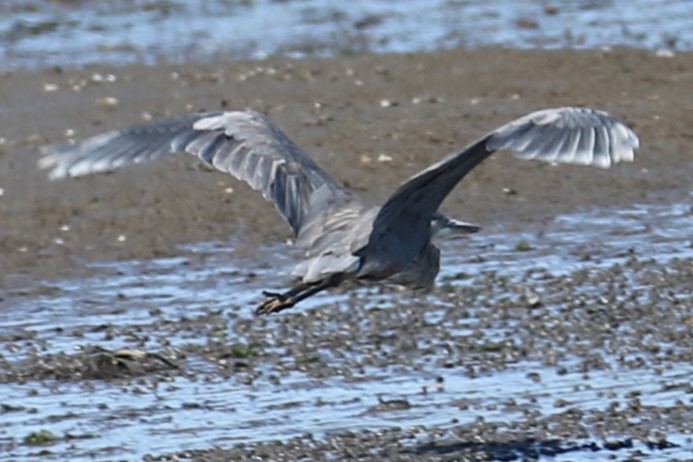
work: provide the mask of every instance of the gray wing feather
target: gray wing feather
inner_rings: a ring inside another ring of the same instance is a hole
[[[155,122],[137,125],[123,130],[113,131],[95,136],[81,142],[42,147],[41,152],[42,156],[39,162],[40,168],[49,169],[49,178],[54,179],[82,176],[93,173],[112,170],[126,164],[144,162],[171,153],[171,140],[180,133],[190,129],[196,120],[215,113],[187,115],[164,119]]]
[[[604,112],[585,108],[559,108],[540,110],[520,118],[498,129],[492,133],[486,145],[489,151],[508,149],[514,151],[517,157],[525,159],[534,159],[558,163],[589,165],[606,168],[618,162],[633,161],[635,149],[639,147],[638,137],[619,120]]]
[[[201,160],[219,170],[229,173],[263,193],[265,199],[272,200],[297,235],[310,206],[312,193],[319,188],[322,202],[328,196],[334,200],[349,196],[349,192],[326,173],[270,120],[262,114],[252,111],[237,112],[211,112],[173,117],[95,136],[79,143],[43,147],[39,167],[49,170],[49,178],[54,179],[80,176],[114,169],[130,163],[139,163],[177,152],[186,152],[198,156]]]
[[[636,134],[617,119],[604,112],[591,109],[566,107],[536,111],[500,127],[462,150],[450,155],[417,174],[402,185],[381,208],[374,222],[369,246],[377,246],[380,240],[388,240],[389,244],[382,242],[381,246],[399,248],[404,253],[416,254],[425,243],[430,233],[427,229],[432,216],[449,193],[473,168],[498,149],[512,150],[520,158],[559,163],[590,165],[606,168],[616,163],[634,161],[634,151],[640,145]]]

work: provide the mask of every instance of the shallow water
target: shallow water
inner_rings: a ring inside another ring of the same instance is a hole
[[[180,374],[151,373],[129,380],[99,380],[76,377],[15,380],[0,384],[0,450],[0,460],[26,460],[47,448],[42,460],[89,460],[138,459],[148,454],[295,437],[304,434],[395,427],[433,426],[446,429],[481,418],[500,423],[520,419],[528,407],[546,417],[571,409],[596,415],[615,403],[623,407],[636,396],[641,405],[672,409],[691,400],[686,385],[693,373],[691,362],[664,361],[630,368],[621,351],[599,350],[603,366],[584,369],[585,358],[567,346],[555,348],[562,368],[531,355],[488,366],[482,356],[470,355],[462,366],[448,367],[443,364],[466,352],[459,349],[451,356],[444,344],[476,334],[482,347],[492,341],[523,342],[522,314],[516,320],[497,318],[495,305],[503,303],[504,292],[488,295],[480,306],[468,306],[469,318],[450,320],[451,293],[483,283],[489,274],[508,287],[537,281],[532,290],[546,290],[546,313],[570,308],[562,302],[551,303],[551,292],[541,282],[547,277],[573,277],[583,271],[593,275],[618,265],[618,277],[638,279],[628,262],[639,257],[665,268],[672,259],[693,260],[693,213],[690,204],[639,205],[627,210],[595,210],[587,213],[561,216],[542,233],[512,234],[485,232],[462,241],[446,243],[439,291],[415,298],[415,304],[425,304],[428,322],[445,327],[445,338],[416,337],[411,359],[404,349],[402,362],[378,363],[371,358],[388,354],[391,343],[372,350],[369,337],[351,339],[360,347],[338,352],[315,346],[314,354],[326,358],[334,373],[283,366],[300,361],[289,352],[290,347],[274,338],[284,336],[281,316],[253,326],[250,307],[259,300],[261,289],[278,285],[273,266],[277,255],[287,254],[282,246],[247,261],[231,260],[225,250],[234,244],[208,243],[185,247],[186,256],[148,261],[100,262],[92,265],[97,275],[86,280],[47,281],[40,287],[0,293],[7,303],[0,313],[0,338],[11,339],[3,342],[0,360],[6,369],[20,371],[29,366],[31,358],[48,361],[55,354],[75,354],[92,345],[112,349],[127,347],[170,354],[183,351]],[[301,308],[322,307],[331,312],[318,329],[340,336],[344,311],[358,306],[367,313],[382,311],[395,318],[417,310],[400,304],[410,294],[361,288],[354,294],[328,294],[306,301]],[[255,375],[235,370],[231,375],[221,367],[226,359],[214,363],[195,349],[244,340],[244,326],[267,340],[264,356],[227,360],[250,362]],[[666,422],[659,427],[672,447],[654,451],[640,442],[617,453],[621,458],[640,450],[647,460],[668,460],[690,456],[690,422],[678,428]],[[60,440],[42,448],[21,443],[25,435],[44,429],[50,430]],[[580,441],[598,441],[621,437],[617,428],[610,434],[591,429]],[[690,286],[673,295],[690,310],[692,299]],[[322,332],[296,338],[319,345]],[[613,452],[590,453],[589,460],[609,460]],[[603,290],[589,280],[579,287],[587,293]],[[390,408],[381,401],[405,400],[407,406]],[[286,255],[276,264],[288,270],[292,260]],[[359,321],[365,325],[379,322],[377,315]],[[576,453],[568,453],[552,460],[570,460]],[[182,317],[195,322],[180,328]],[[523,238],[523,252],[515,246]]]
[[[162,1],[54,2],[9,0],[0,4],[0,68],[84,65],[90,63],[108,63],[155,62],[161,59],[180,61],[207,59],[261,58],[277,54],[294,56],[347,54],[361,51],[404,52],[464,46],[499,45],[514,47],[594,47],[622,45],[655,49],[682,50],[693,48],[693,3],[688,0],[573,0],[553,2],[531,0],[486,2],[458,0],[363,1],[307,0],[230,2],[226,0],[200,1]]]

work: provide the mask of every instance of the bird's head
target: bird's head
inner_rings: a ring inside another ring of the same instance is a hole
[[[481,228],[480,226],[459,220],[449,218],[441,213],[436,211],[431,218],[431,236],[433,240],[446,240],[458,238],[463,235],[472,234],[478,232]]]

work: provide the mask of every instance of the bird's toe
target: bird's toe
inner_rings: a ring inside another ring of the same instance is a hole
[[[281,294],[267,292],[263,292],[268,298],[256,308],[255,313],[257,316],[266,315],[279,312],[290,307],[294,304],[289,297],[284,296]]]

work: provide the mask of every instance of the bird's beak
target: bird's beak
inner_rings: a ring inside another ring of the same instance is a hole
[[[474,234],[481,230],[480,226],[470,223],[453,219],[449,219],[444,225],[436,231],[433,237],[434,239],[443,240],[451,240],[470,234]]]

